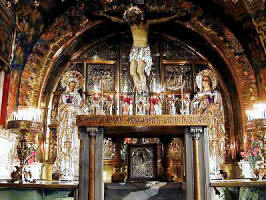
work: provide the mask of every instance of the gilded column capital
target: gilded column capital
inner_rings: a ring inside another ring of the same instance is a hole
[[[203,128],[200,126],[192,126],[191,128],[190,126],[190,130],[189,128],[191,135],[192,133],[192,139],[195,140],[199,140],[200,137],[203,132]]]
[[[86,130],[90,137],[96,137],[96,135],[98,132],[98,128],[94,127],[87,127]]]

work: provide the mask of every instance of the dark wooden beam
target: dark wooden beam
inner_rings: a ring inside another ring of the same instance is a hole
[[[105,127],[104,130],[104,137],[112,137],[116,136],[131,137],[162,137],[166,136],[179,137],[183,137],[184,131],[184,127],[169,127],[163,126],[165,127]]]
[[[70,63],[74,64],[81,63],[96,64],[107,64],[112,65],[116,63],[116,61],[112,60],[107,60],[93,59],[89,59],[87,60],[71,60]]]

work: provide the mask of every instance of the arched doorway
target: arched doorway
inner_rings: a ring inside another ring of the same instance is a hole
[[[77,124],[80,129],[82,145],[80,161],[81,165],[80,172],[81,172],[79,189],[80,193],[80,199],[88,198],[91,199],[129,199],[133,198],[142,199],[171,198],[169,199],[210,199],[209,174],[208,134],[206,129],[199,125],[207,126],[210,120],[209,116],[199,115],[189,116],[183,115],[141,116],[134,115],[128,116],[79,115],[77,118]],[[185,167],[185,180],[181,182],[173,182],[175,176],[171,167],[170,151],[171,142],[174,137],[183,138],[184,142],[185,150],[183,158]],[[119,183],[105,184],[105,190],[103,186],[103,136],[108,137],[112,136],[115,147],[114,173],[112,177],[112,182],[115,178]],[[161,166],[163,169],[162,177],[157,176],[159,164],[157,158],[157,151],[160,155],[160,144],[158,144],[158,138],[151,139],[149,144],[129,144],[127,150],[127,167],[126,174],[123,169],[121,157],[121,143],[123,137],[139,137],[143,139],[149,137],[158,137],[163,147],[163,155],[158,156],[163,160]],[[156,182],[149,182],[149,180],[156,180]],[[136,127],[137,120],[140,126]],[[127,180],[123,179],[126,175]],[[165,193],[166,188],[167,194],[160,194]]]

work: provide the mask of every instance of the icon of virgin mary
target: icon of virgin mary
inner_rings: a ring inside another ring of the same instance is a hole
[[[59,173],[59,180],[78,180],[79,170],[79,151],[80,141],[78,135],[78,128],[76,125],[76,114],[86,114],[87,110],[84,106],[83,101],[78,91],[82,86],[84,79],[82,75],[77,71],[67,71],[64,75],[61,80],[61,85],[65,90],[60,98],[58,110],[58,115],[57,138],[57,156],[55,164],[56,171]]]
[[[225,161],[225,124],[223,103],[221,94],[216,88],[218,82],[216,76],[212,70],[207,69],[201,71],[197,74],[196,79],[197,87],[199,88],[199,92],[194,96],[192,103],[192,114],[204,114],[211,115],[212,120],[208,130],[210,159],[209,161],[210,165],[210,171],[211,175],[218,175]]]

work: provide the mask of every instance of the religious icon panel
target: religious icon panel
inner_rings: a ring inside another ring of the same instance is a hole
[[[128,146],[128,179],[131,180],[152,180],[156,178],[157,172],[157,145],[155,144],[148,144],[136,145],[131,144],[129,145]]]

